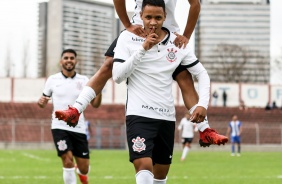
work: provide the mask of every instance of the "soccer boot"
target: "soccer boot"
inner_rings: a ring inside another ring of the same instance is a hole
[[[88,177],[89,176],[85,175],[78,174],[81,184],[88,184]]]
[[[55,111],[55,117],[66,122],[70,127],[75,127],[78,123],[79,117],[80,115],[77,109],[73,107],[69,106],[69,109],[65,110],[59,110]]]
[[[219,134],[213,129],[207,128],[202,132],[199,131],[200,135],[200,139],[199,142],[200,146],[204,147],[208,146],[208,147],[212,144],[216,144],[218,145],[223,144],[223,145],[228,142],[228,138],[225,136]]]

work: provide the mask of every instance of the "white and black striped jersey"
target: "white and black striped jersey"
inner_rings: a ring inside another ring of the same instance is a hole
[[[50,76],[47,80],[43,91],[43,96],[47,96],[52,98],[53,107],[52,118],[52,124],[51,128],[54,129],[61,129],[85,134],[87,132],[86,131],[83,112],[80,116],[79,121],[77,126],[73,127],[71,127],[61,120],[58,120],[55,116],[54,112],[57,110],[67,109],[69,104],[74,104],[75,101],[79,95],[83,88],[89,80],[87,76],[76,74],[72,77],[68,77],[64,76],[61,72]]]
[[[230,123],[229,121],[229,126],[231,130],[231,136],[238,136],[240,133],[240,129],[242,125],[241,121],[231,121]]]

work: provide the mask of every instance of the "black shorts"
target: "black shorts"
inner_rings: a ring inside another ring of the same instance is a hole
[[[127,139],[130,156],[130,162],[132,162],[136,159],[141,158],[148,157],[152,158],[154,164],[171,164],[173,153],[174,141],[175,123],[174,121],[170,121],[155,119],[148,118],[139,116],[130,115],[126,117],[126,123]]]
[[[194,138],[182,138],[182,144],[191,143],[192,143],[193,139]]]
[[[88,142],[85,134],[68,131],[59,129],[51,129],[55,146],[57,150],[58,156],[60,156],[65,153],[69,150],[72,151],[73,155],[77,157],[90,159],[89,158],[89,153]]]

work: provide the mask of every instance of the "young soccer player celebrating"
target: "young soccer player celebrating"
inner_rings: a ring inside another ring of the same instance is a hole
[[[126,125],[127,137],[130,159],[134,166],[136,173],[136,184],[165,184],[166,182],[173,154],[175,123],[175,114],[174,99],[172,93],[172,86],[173,80],[172,75],[176,68],[180,65],[186,69],[198,79],[199,85],[199,104],[207,109],[210,93],[210,81],[208,73],[189,47],[183,48],[176,47],[173,42],[176,37],[171,31],[162,26],[166,18],[165,4],[163,0],[143,0],[140,16],[143,22],[146,38],[139,37],[128,31],[123,31],[120,35],[115,50],[113,70],[113,78],[115,82],[120,83],[125,80],[127,84],[126,117]]]
[[[215,130],[210,128],[206,116],[207,109],[200,104],[198,95],[194,87],[194,82],[190,73],[184,68],[180,66],[173,72],[173,77],[177,82],[181,90],[181,91],[185,105],[191,114],[191,121],[197,123],[197,128],[199,129],[200,137],[199,144],[205,147],[214,144],[225,144],[228,140],[228,138],[222,135],[218,134]],[[104,63],[94,76],[91,78],[78,97],[72,107],[66,110],[56,110],[56,117],[69,123],[76,124],[77,121],[80,115],[95,96],[101,92],[108,79],[112,77],[112,66],[114,53],[114,49],[116,45],[116,39],[109,48],[105,54],[106,58]],[[190,7],[186,26],[183,35],[178,34],[180,30],[174,15],[176,4],[176,0],[165,0],[166,8],[166,19],[163,25],[176,35],[176,36],[173,42],[178,48],[185,47],[188,43],[197,21],[200,10],[200,4],[199,0],[188,0]],[[125,0],[113,0],[115,5],[116,11],[125,27],[129,31],[144,38],[146,35],[143,28],[143,21],[141,20],[140,13],[143,1],[141,0],[136,1],[135,12],[131,22],[128,17],[126,11]]]

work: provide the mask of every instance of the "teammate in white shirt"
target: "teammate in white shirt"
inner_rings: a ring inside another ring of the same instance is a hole
[[[61,68],[61,72],[50,76],[47,80],[43,92],[43,94],[38,101],[38,105],[43,109],[51,98],[53,104],[52,123],[51,128],[55,146],[57,150],[58,155],[61,159],[63,164],[63,179],[65,184],[76,184],[76,178],[75,169],[80,179],[81,183],[88,184],[89,160],[89,155],[88,142],[86,136],[85,120],[82,113],[75,128],[73,124],[67,124],[63,121],[56,119],[54,112],[59,109],[67,108],[69,104],[72,104],[88,81],[88,77],[75,73],[75,67],[77,63],[76,56],[77,55],[75,51],[71,49],[67,49],[62,52],[60,62]],[[91,102],[91,104],[94,108],[98,108],[101,103],[101,95],[97,95]],[[74,158],[76,163],[77,168],[75,168]]]
[[[137,184],[165,184],[170,166],[173,154],[175,123],[175,112],[174,99],[172,93],[172,86],[173,80],[172,75],[176,68],[181,64],[198,79],[199,85],[199,102],[200,106],[207,108],[209,102],[210,80],[207,72],[188,46],[179,48],[174,45],[175,35],[166,28],[162,26],[166,18],[165,5],[164,0],[143,0],[142,9],[140,15],[143,22],[146,39],[138,36],[126,30],[120,34],[115,50],[113,70],[113,80],[119,84],[126,79],[127,87],[126,114],[126,119],[127,139],[130,156],[130,160],[135,167]]]
[[[183,132],[181,133],[183,148],[181,158],[181,159],[179,160],[184,161],[188,153],[191,148],[191,144],[193,140],[194,136],[194,131],[197,131],[196,124],[190,121],[191,114],[190,113],[190,112],[186,112],[184,117],[182,118],[178,127],[178,130]]]
[[[199,98],[194,86],[194,82],[190,73],[185,68],[180,66],[173,72],[173,77],[177,82],[181,90],[181,91],[185,105],[192,115],[191,120],[192,122],[196,122],[200,133],[200,139],[199,141],[200,145],[205,147],[211,144],[225,144],[228,140],[228,138],[219,134],[214,129],[210,129],[206,116],[207,109],[199,104]],[[77,99],[72,108],[65,110],[60,110],[56,111],[57,117],[62,120],[75,124],[79,117],[79,113],[83,112],[89,102],[94,98],[96,94],[99,94],[105,85],[108,79],[112,77],[112,66],[114,53],[114,49],[116,45],[116,39],[109,48],[105,54],[106,58],[104,63],[99,70],[90,80]],[[188,43],[197,21],[200,11],[200,4],[199,0],[188,0],[190,6],[186,26],[183,35],[178,34],[180,30],[175,18],[174,14],[177,0],[165,0],[166,8],[166,19],[163,25],[176,35],[175,39],[172,41],[179,49],[184,45],[184,49]],[[145,38],[146,34],[143,28],[143,23],[140,17],[140,13],[143,0],[136,0],[135,13],[130,21],[126,11],[125,0],[113,0],[117,14],[125,27],[127,31],[131,32],[137,35]]]
[[[232,119],[233,120],[229,122],[229,125],[227,131],[227,137],[230,133],[231,142],[232,146],[231,147],[232,151],[231,156],[235,156],[235,144],[237,144],[237,156],[240,156],[241,152],[241,138],[240,138],[242,131],[242,122],[238,120],[238,119],[237,115],[233,115]]]

